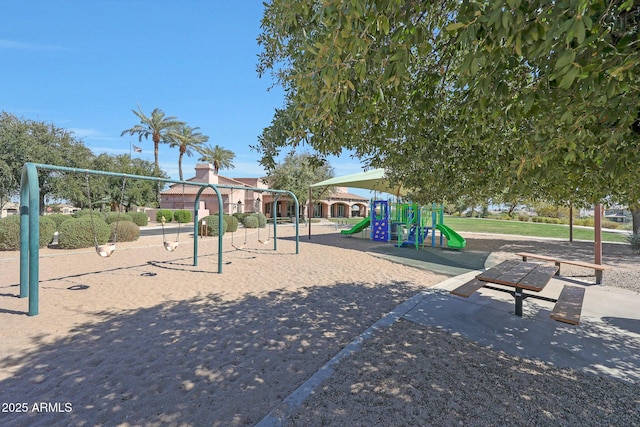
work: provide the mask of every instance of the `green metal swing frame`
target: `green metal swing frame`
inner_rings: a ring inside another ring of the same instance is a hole
[[[40,214],[39,209],[40,190],[38,176],[38,169],[85,174],[119,177],[123,179],[138,179],[159,182],[196,186],[200,187],[197,193],[194,203],[194,247],[193,266],[198,266],[198,208],[200,197],[206,188],[212,188],[216,195],[219,209],[222,209],[223,201],[219,188],[238,189],[253,191],[263,191],[290,195],[294,201],[296,208],[295,254],[299,254],[299,203],[295,195],[291,191],[270,189],[213,184],[190,181],[176,180],[146,176],[86,169],[73,168],[47,164],[25,163],[22,170],[21,180],[20,205],[20,298],[29,298],[28,311],[28,316],[36,316],[39,312],[39,218]],[[223,245],[222,236],[218,236],[218,248],[217,273],[222,274],[222,262]],[[277,250],[276,225],[274,221],[274,250]],[[223,230],[223,215],[219,215],[218,229]]]

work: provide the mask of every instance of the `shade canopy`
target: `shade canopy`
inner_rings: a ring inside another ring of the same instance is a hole
[[[397,196],[404,196],[408,194],[408,190],[400,185],[393,186],[386,177],[384,169],[380,168],[364,172],[342,176],[343,177],[336,177],[316,183],[310,185],[310,187],[319,187],[338,186],[365,189],[388,193]]]

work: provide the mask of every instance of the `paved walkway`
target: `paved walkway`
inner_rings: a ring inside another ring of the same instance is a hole
[[[636,292],[624,289],[595,285],[585,285],[586,289],[580,324],[575,326],[555,321],[549,317],[555,303],[534,299],[526,299],[523,304],[523,317],[514,316],[514,301],[510,294],[483,288],[467,299],[451,295],[449,291],[469,280],[479,272],[471,272],[447,280],[423,292],[424,298],[402,317],[407,320],[423,325],[436,327],[459,334],[484,346],[518,356],[550,363],[557,367],[575,369],[624,380],[640,383],[640,295]],[[553,279],[540,295],[556,298],[567,281],[563,279]],[[577,286],[572,280],[571,285]]]

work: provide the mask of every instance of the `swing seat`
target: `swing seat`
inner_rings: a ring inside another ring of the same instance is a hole
[[[115,244],[106,244],[104,245],[99,245],[95,248],[97,253],[102,257],[109,257],[112,255],[116,248]]]
[[[179,242],[175,241],[176,242],[171,242],[165,241],[164,243],[164,247],[167,251],[171,252],[177,249]]]

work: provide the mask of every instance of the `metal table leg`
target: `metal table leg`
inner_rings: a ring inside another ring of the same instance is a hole
[[[523,290],[522,288],[516,287],[514,294],[515,300],[515,315],[522,317],[522,303],[524,299]]]

